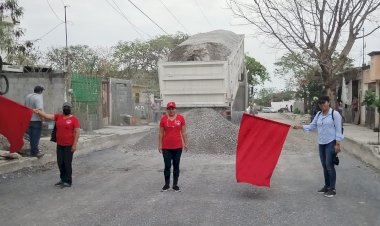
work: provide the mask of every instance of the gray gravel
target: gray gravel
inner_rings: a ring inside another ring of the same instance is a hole
[[[210,32],[204,33],[200,33],[192,36],[188,39],[179,45],[170,53],[169,57],[169,61],[210,61],[227,60],[229,56],[238,46],[240,42],[244,37],[244,36],[236,34],[230,31],[222,30],[216,30]]]
[[[194,109],[184,112],[183,115],[187,124],[187,128],[189,143],[189,151],[194,153],[217,154],[235,154],[236,150],[236,145],[238,133],[238,126],[225,119],[221,114],[212,109],[204,108],[197,108],[199,109]],[[129,151],[134,150],[138,151],[155,150],[157,149],[158,137],[158,128],[151,131],[135,144],[129,147],[124,147]]]

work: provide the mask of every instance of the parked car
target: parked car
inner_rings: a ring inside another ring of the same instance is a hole
[[[289,112],[288,108],[284,107],[285,108],[281,108],[277,111],[281,113],[285,112]]]
[[[272,113],[277,112],[273,109],[275,108],[269,107],[264,107],[262,110],[263,113]]]

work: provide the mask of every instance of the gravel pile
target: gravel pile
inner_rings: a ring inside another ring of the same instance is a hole
[[[240,43],[244,37],[244,36],[236,34],[230,31],[224,30],[216,30],[210,32],[195,34],[179,45],[171,52],[168,58],[169,61],[223,61],[227,60],[230,54],[238,48]]]
[[[187,124],[187,128],[189,143],[189,149],[192,153],[215,154],[236,154],[236,145],[239,127],[227,120],[219,113],[212,109],[202,108],[198,109],[193,109],[183,113]],[[136,143],[130,147],[126,147],[127,150],[144,151],[153,150],[157,150],[158,134],[158,128],[150,131],[149,133]]]

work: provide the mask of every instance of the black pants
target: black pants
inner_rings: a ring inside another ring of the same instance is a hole
[[[72,146],[63,146],[57,145],[57,162],[60,172],[60,177],[61,181],[67,183],[71,185],[72,183],[72,165],[73,153],[71,150]]]
[[[179,168],[181,155],[182,153],[182,148],[178,148],[180,149],[163,149],[162,153],[165,165],[164,171],[165,183],[167,185],[171,184],[170,183],[170,172],[172,163],[173,161],[173,185],[177,185],[178,181],[179,174],[180,172]]]

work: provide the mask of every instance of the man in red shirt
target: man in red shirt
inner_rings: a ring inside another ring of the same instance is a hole
[[[173,185],[172,187],[174,191],[179,192],[181,191],[178,185],[180,157],[182,153],[182,149],[188,150],[188,143],[187,136],[185,118],[181,115],[176,113],[176,106],[175,102],[169,102],[167,105],[167,113],[162,117],[160,122],[159,141],[159,151],[163,156],[165,167],[164,172],[165,184],[161,191],[167,191],[170,187],[170,173],[172,162],[173,164]]]

